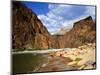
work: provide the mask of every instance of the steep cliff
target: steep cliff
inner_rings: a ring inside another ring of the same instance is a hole
[[[12,13],[13,14],[12,17],[12,41],[13,39],[12,43],[13,49],[48,49],[50,44],[51,45],[52,45],[49,40],[51,39],[50,36],[50,35],[46,28],[38,18],[36,14],[30,9],[25,6],[25,5],[20,2],[16,1],[15,1],[11,4],[13,4]]]
[[[86,43],[92,43],[96,42],[96,25],[91,16],[88,17],[75,23],[74,23],[73,27],[70,31],[64,30],[63,29],[63,35],[51,35],[48,31],[47,29],[43,24],[38,18],[36,14],[30,9],[27,7],[22,3],[17,1],[13,1],[12,4],[13,5],[12,12],[12,48],[15,49],[43,49],[60,48],[73,47],[77,47],[85,44]],[[64,31],[66,31],[68,32],[64,32]]]
[[[73,28],[68,32],[65,34],[63,39],[64,41],[64,46],[67,47],[77,47],[83,45],[87,43],[92,43],[96,42],[96,25],[93,20],[91,16],[88,17],[75,23],[74,24]]]

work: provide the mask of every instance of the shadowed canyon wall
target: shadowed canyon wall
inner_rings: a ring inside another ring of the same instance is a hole
[[[75,23],[74,24],[72,29],[64,34],[65,35],[58,36],[60,35],[51,35],[48,31],[47,29],[43,24],[40,19],[38,19],[37,15],[30,9],[26,7],[23,3],[17,1],[13,1],[12,4],[13,5],[12,12],[12,48],[15,49],[45,49],[56,48],[73,47],[77,47],[86,43],[92,43],[96,41],[96,25],[92,19],[92,17],[90,16],[86,18]]]

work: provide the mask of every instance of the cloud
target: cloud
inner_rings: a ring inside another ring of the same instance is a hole
[[[88,6],[86,7],[87,11],[86,10],[85,14],[88,14],[92,16],[92,18],[94,18],[95,20],[96,8],[95,6]]]
[[[53,33],[57,31],[61,28],[66,27],[71,28],[73,25],[73,23],[90,15],[93,17],[95,17],[95,7],[93,6],[85,6],[71,5],[57,4],[49,4],[48,8],[49,10],[50,11],[46,14],[39,15],[38,14],[39,20],[40,18],[43,23],[47,28],[50,33]]]

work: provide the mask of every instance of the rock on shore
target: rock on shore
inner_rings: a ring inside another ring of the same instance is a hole
[[[96,59],[95,51],[96,53],[95,47],[95,43],[88,43],[88,44],[81,46],[80,46],[77,48],[71,48],[68,50],[56,51],[58,52],[54,51],[56,52],[51,52],[50,57],[50,61],[44,66],[40,68],[40,71],[55,71],[70,70],[76,70],[91,69],[95,69],[96,67],[96,61],[95,57]]]

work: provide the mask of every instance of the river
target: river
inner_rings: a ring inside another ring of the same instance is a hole
[[[12,68],[12,72],[15,73],[24,73],[37,72],[38,70],[43,64],[48,62],[49,61],[48,57],[49,59],[49,53],[53,51],[59,51],[63,49],[50,49],[48,50],[37,50],[31,51],[27,50],[23,51],[18,51],[12,52],[12,65],[13,63]]]
[[[50,63],[48,66],[50,67],[46,68],[46,70],[43,68],[41,68],[42,65],[48,63],[50,59],[50,57],[49,53],[54,51],[69,50],[70,50],[70,48],[66,48],[64,49],[56,49],[42,50],[36,50],[32,51],[31,49],[31,51],[27,50],[23,51],[16,51],[12,52],[12,65],[13,63],[12,68],[12,72],[15,73],[19,73],[17,74],[22,73],[30,73],[48,71],[53,71],[51,70],[54,65],[54,64],[50,66]],[[65,60],[66,62],[67,63],[69,59],[63,58],[56,58],[58,59],[53,59],[54,63],[59,62],[57,63],[60,63],[55,65],[60,66],[60,70],[69,70],[72,69],[68,66],[65,66],[65,62],[64,64]]]

